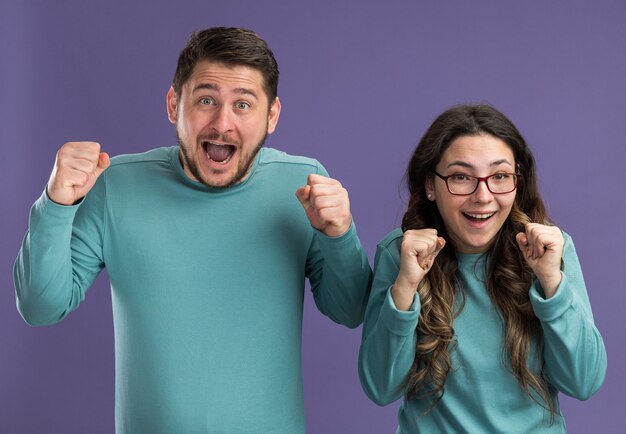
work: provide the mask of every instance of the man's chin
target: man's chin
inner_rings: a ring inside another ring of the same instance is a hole
[[[200,182],[211,188],[218,189],[226,189],[242,182],[246,179],[249,174],[248,172],[241,173],[241,170],[236,171],[231,170],[222,172],[213,170],[209,173],[203,173]]]
[[[207,186],[212,188],[219,189],[224,189],[229,187],[237,183],[237,181],[233,175],[226,175],[222,176],[211,174],[213,175],[207,176],[205,174],[200,181]]]

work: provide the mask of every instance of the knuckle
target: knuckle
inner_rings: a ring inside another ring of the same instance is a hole
[[[82,185],[86,184],[89,178],[88,174],[84,172],[79,172],[79,180],[80,180]]]
[[[329,210],[323,209],[321,210],[320,210],[318,214],[321,220],[325,221],[326,222],[331,222],[333,218],[332,214],[327,211]]]
[[[311,185],[314,184],[315,184],[319,181],[318,180],[319,175],[313,174],[309,174],[307,178],[307,183]]]
[[[64,158],[69,154],[71,150],[71,146],[68,146],[71,144],[65,144],[58,150],[57,155],[58,158]]]
[[[322,205],[322,198],[318,195],[311,192],[310,201],[314,207],[321,207]]]
[[[413,230],[409,230],[404,233],[403,238],[402,244],[404,245],[407,244],[412,243],[415,238],[415,234]]]

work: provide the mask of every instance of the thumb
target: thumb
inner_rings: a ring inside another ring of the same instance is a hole
[[[102,151],[99,155],[98,164],[95,170],[95,175],[98,176],[107,169],[110,165],[110,158],[108,154]]]
[[[435,250],[420,262],[419,260],[418,263],[424,270],[429,271],[432,266],[436,258],[441,250],[442,250],[446,243],[445,239],[441,237],[438,237],[435,246]]]
[[[445,239],[441,237],[438,237],[437,242],[435,254],[438,254],[444,247],[446,243]]]
[[[525,233],[521,232],[516,235],[516,240],[520,249],[523,253],[524,252],[528,245],[528,239]]]
[[[307,202],[309,202],[310,194],[311,187],[308,185],[306,185],[296,190],[296,196],[299,201],[305,209],[309,207],[311,205]]]

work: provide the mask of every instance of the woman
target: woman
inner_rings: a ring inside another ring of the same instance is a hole
[[[583,400],[589,398],[602,384],[606,369],[606,355],[602,339],[594,323],[579,262],[571,238],[550,222],[537,187],[534,158],[516,127],[501,113],[488,105],[457,106],[440,115],[422,138],[409,163],[407,176],[410,200],[400,229],[393,231],[379,243],[375,261],[373,286],[365,318],[359,365],[361,382],[370,399],[383,406],[405,396],[399,412],[398,433],[565,433],[565,424],[559,409],[557,391]]]

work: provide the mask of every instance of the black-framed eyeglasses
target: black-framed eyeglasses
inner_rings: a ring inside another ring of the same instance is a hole
[[[485,182],[488,189],[492,194],[505,194],[516,190],[521,174],[499,172],[486,177],[479,177],[463,174],[456,174],[445,176],[440,174],[433,170],[433,173],[445,182],[449,193],[456,195],[471,195],[476,191],[480,182]]]

